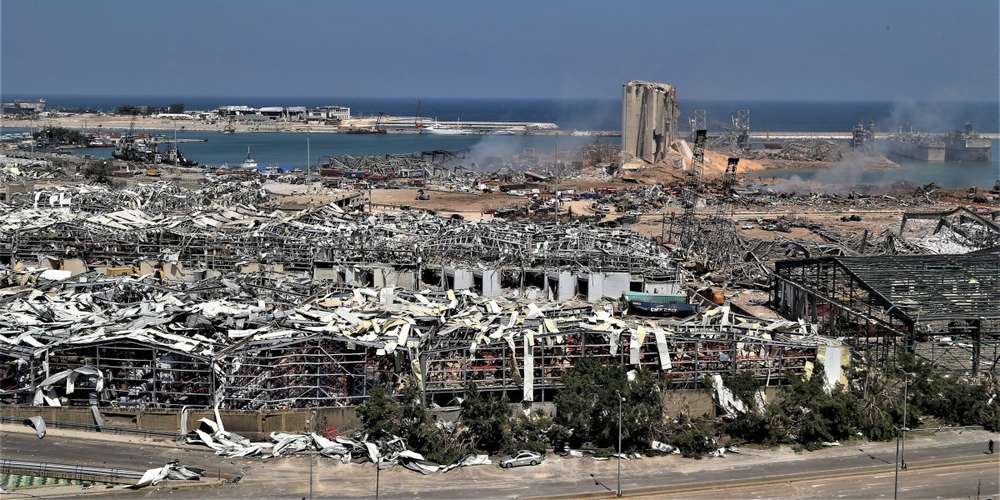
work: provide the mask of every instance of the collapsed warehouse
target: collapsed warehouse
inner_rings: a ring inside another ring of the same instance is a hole
[[[365,400],[373,387],[417,381],[431,401],[447,405],[472,381],[484,390],[506,392],[516,401],[551,401],[561,385],[561,377],[580,357],[654,370],[672,387],[695,387],[708,376],[746,371],[770,385],[810,371],[817,358],[841,345],[804,322],[752,318],[724,306],[708,308],[683,320],[623,315],[620,301],[626,294],[648,301],[688,302],[682,271],[658,243],[627,230],[582,223],[471,222],[419,212],[367,213],[333,203],[292,213],[260,211],[241,199],[260,204],[259,184],[211,185],[217,203],[198,191],[186,194],[152,189],[122,193],[82,187],[42,197],[9,209],[0,226],[0,331],[1,389],[6,400],[29,404],[167,408],[188,406],[254,410],[355,405]]]
[[[374,387],[417,383],[429,402],[451,405],[469,383],[517,401],[551,402],[562,386],[562,378],[580,359],[654,371],[667,388],[699,388],[720,377],[746,373],[764,385],[781,384],[820,366],[833,381],[848,364],[888,364],[903,346],[945,370],[965,374],[999,373],[1000,210],[987,214],[964,208],[919,212],[902,210],[937,203],[933,184],[903,194],[782,192],[738,181],[739,158],[729,158],[719,181],[705,176],[706,130],[695,130],[693,148],[678,138],[676,90],[671,85],[637,81],[626,83],[621,151],[599,144],[583,149],[580,164],[596,167],[602,183],[616,162],[653,172],[677,164],[687,175],[633,189],[596,183],[580,189],[559,189],[567,172],[536,157],[519,171],[484,172],[464,167],[454,154],[332,156],[309,189],[335,201],[290,210],[256,177],[231,182],[213,177],[197,190],[162,181],[116,188],[83,184],[27,186],[7,196],[0,208],[0,396],[6,401],[33,405],[138,408],[214,407],[242,410],[355,406],[365,401]],[[506,219],[502,210],[479,209],[480,221],[370,202],[364,211],[360,192],[327,189],[363,179],[364,186],[435,185],[441,191],[521,191],[524,219]],[[802,208],[839,217],[846,224],[862,220],[852,209],[903,213],[899,230],[840,229],[795,215]],[[592,214],[541,218],[540,204],[559,212],[564,201]],[[659,242],[622,227],[641,228],[643,215],[654,216]],[[277,185],[311,181],[294,173],[278,177]]]
[[[634,368],[640,366],[658,371],[666,382],[678,386],[696,386],[705,376],[745,371],[776,385],[791,373],[803,374],[816,360],[820,349],[837,349],[838,342],[818,335],[804,322],[764,321],[732,313],[726,305],[687,320],[668,322],[619,317],[581,302],[551,303],[541,306],[515,299],[482,297],[468,291],[416,292],[398,289],[345,288],[332,283],[318,288],[313,283],[311,296],[290,301],[282,292],[290,288],[284,283],[269,283],[261,273],[218,277],[190,283],[171,282],[151,276],[105,276],[93,270],[67,279],[50,270],[11,270],[4,272],[3,387],[5,396],[36,405],[93,405],[120,407],[211,407],[246,409],[340,406],[360,403],[375,386],[397,386],[409,378],[424,387],[429,399],[444,404],[460,394],[469,380],[479,383],[483,390],[504,391],[523,401],[547,401],[560,386],[561,375],[583,356]],[[308,278],[292,280],[309,287]]]
[[[879,360],[889,358],[900,345],[905,345],[943,370],[965,373],[996,372],[1000,357],[1000,250],[994,247],[985,251],[954,255],[827,257],[777,262],[774,280],[773,301],[781,312],[823,324],[825,332],[845,339],[859,351]]]

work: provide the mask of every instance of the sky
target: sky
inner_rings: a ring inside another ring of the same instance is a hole
[[[689,99],[997,101],[1000,93],[1000,3],[996,0],[681,1],[575,0],[481,2],[464,0],[350,1],[175,0],[156,2],[105,0],[0,0],[0,93],[7,95],[238,96],[279,96],[577,98],[616,98],[627,79],[668,81]]]

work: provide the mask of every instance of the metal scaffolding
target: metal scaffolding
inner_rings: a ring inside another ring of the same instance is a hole
[[[969,372],[998,372],[997,346],[1000,341],[1000,249],[970,254],[861,257],[830,257],[776,262],[771,301],[784,315],[808,319],[821,324],[829,335],[849,338],[855,345],[873,353],[876,361],[891,359],[898,344],[905,345],[946,369]],[[938,343],[937,348],[925,344]]]

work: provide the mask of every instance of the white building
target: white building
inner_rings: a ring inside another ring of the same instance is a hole
[[[341,106],[323,106],[321,107],[309,109],[308,114],[308,121],[343,121],[350,118],[350,108]]]

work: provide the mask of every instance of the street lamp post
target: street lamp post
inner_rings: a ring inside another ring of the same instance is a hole
[[[905,459],[905,444],[906,434],[908,431],[907,412],[908,408],[908,396],[909,374],[904,374],[904,403],[902,439],[900,450],[900,456],[901,468],[906,471],[907,465]]]
[[[623,399],[620,392],[616,391],[618,398],[619,405],[618,412],[618,451],[617,464],[618,462],[617,471],[617,487],[616,496],[621,497],[622,495],[621,476],[622,468],[621,470],[622,452],[622,405]]]
[[[909,379],[911,374],[905,371],[899,370],[904,378],[903,420],[902,425],[901,432],[897,433],[896,444],[895,476],[894,483],[894,499],[898,499],[899,477],[900,466],[906,471],[905,455],[905,439],[908,429],[907,425],[908,395],[908,391]]]

